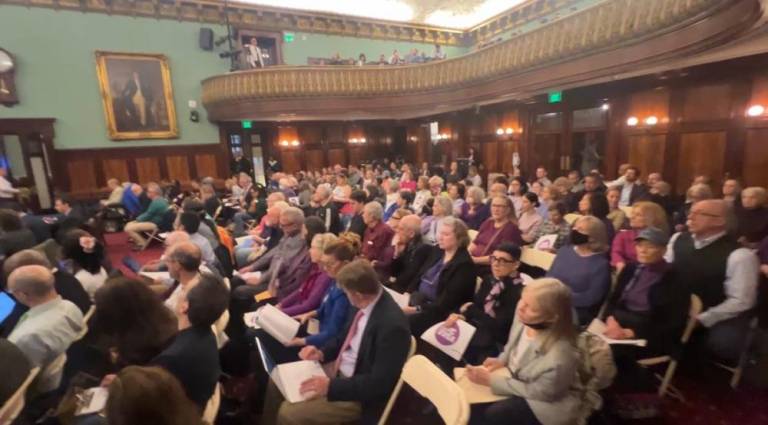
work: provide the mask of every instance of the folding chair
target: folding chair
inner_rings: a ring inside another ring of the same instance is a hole
[[[25,405],[26,392],[39,372],[41,368],[32,368],[26,378],[20,386],[6,402],[0,408],[0,425],[11,425],[21,412]]]
[[[469,405],[463,392],[456,383],[423,355],[415,355],[406,362],[399,380],[377,425],[385,425],[404,382],[408,384],[418,393],[429,400],[435,407],[446,425],[462,425],[468,423],[470,411]]]
[[[411,336],[411,344],[407,358],[410,359],[415,354],[417,347],[417,342],[415,337],[413,336]]]
[[[678,364],[677,360],[668,355],[661,356],[643,359],[637,361],[640,366],[649,367],[661,365],[666,363],[667,367],[663,377],[657,374],[655,375],[662,381],[658,391],[658,396],[663,397],[668,393],[675,398],[683,402],[685,401],[681,392],[671,384],[673,378]],[[690,338],[697,323],[697,316],[701,313],[703,306],[699,297],[695,295],[691,295],[691,300],[689,310],[689,318],[681,338],[681,344],[686,345]]]
[[[546,271],[550,269],[555,258],[555,254],[527,247],[523,247],[521,255],[521,262],[531,266],[538,267]]]
[[[570,225],[574,225],[572,224],[582,216],[579,214],[573,213],[569,213],[564,216],[564,220]]]
[[[67,360],[66,352],[64,352],[43,368],[39,376],[35,385],[35,389],[39,395],[41,394],[55,390],[60,386],[63,370]]]
[[[601,320],[605,320],[605,315],[609,301],[613,295],[615,290],[618,283],[618,274],[614,270],[611,274],[611,281],[609,290],[602,305],[597,317],[601,319]]]
[[[77,336],[75,340],[73,341],[78,341],[85,337],[89,330],[88,323],[91,318],[95,312],[95,305],[92,305],[83,317],[83,328]]]
[[[217,384],[214,391],[214,393],[209,400],[203,413],[202,420],[209,425],[213,425],[218,414],[221,402],[221,384]]]
[[[470,242],[473,242],[477,236],[479,232],[476,230],[470,229],[469,231],[468,229],[468,234]]]
[[[619,209],[624,212],[627,218],[630,217],[633,207],[631,206],[620,206]]]
[[[756,334],[759,322],[759,317],[754,317],[750,322],[746,339],[739,356],[736,366],[729,366],[715,361],[715,365],[733,374],[730,381],[730,385],[732,389],[736,389],[738,386],[742,377],[744,368],[748,360],[749,350]]]

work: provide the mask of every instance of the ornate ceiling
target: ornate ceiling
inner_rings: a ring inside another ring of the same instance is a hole
[[[514,7],[532,0],[367,0],[363,1],[355,0],[233,0],[237,2],[314,12],[320,12],[359,17],[387,20],[454,29],[466,30],[478,25]]]

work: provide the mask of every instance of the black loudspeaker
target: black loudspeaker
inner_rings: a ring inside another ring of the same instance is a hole
[[[201,28],[199,32],[199,47],[204,50],[209,51],[213,50],[213,36],[214,38],[213,30],[209,28]]]

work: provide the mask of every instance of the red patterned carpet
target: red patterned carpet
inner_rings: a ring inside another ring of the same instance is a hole
[[[695,375],[691,371],[679,373],[673,382],[682,392],[686,398],[685,404],[670,398],[664,400],[662,418],[638,421],[614,421],[607,419],[607,423],[627,423],[643,425],[675,425],[680,424],[711,425],[768,425],[768,389],[757,389],[749,384],[749,376],[745,377],[745,381],[738,390],[732,390],[728,385],[730,376],[725,372],[713,366],[704,370],[696,371]],[[105,234],[108,254],[113,265],[120,268],[125,275],[131,276],[134,274],[122,264],[123,256],[130,255],[141,264],[160,256],[164,247],[155,242],[143,252],[131,252],[125,233]],[[394,422],[425,425],[427,421],[414,418],[403,418]]]

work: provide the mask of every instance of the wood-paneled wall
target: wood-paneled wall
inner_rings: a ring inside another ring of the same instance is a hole
[[[529,177],[538,165],[545,165],[553,177],[576,167],[586,139],[598,140],[600,159],[598,169],[608,178],[615,178],[618,165],[627,162],[637,165],[644,176],[652,172],[660,172],[678,194],[684,193],[694,177],[705,173],[715,181],[715,192],[725,177],[741,178],[745,185],[768,185],[768,114],[760,117],[746,117],[749,105],[760,104],[768,109],[768,54],[758,56],[568,90],[563,93],[563,102],[549,105],[544,94],[521,102],[503,103],[410,120],[396,121],[259,123],[263,134],[280,135],[261,142],[268,144],[270,152],[282,161],[283,169],[290,172],[342,164],[369,162],[375,159],[402,157],[411,163],[434,162],[438,157],[449,161],[466,156],[471,146],[483,167],[480,173],[512,171],[514,154],[520,155],[522,173]],[[430,122],[438,122],[438,134],[449,136],[447,140],[433,141],[430,135]],[[301,144],[296,148],[278,146],[281,138],[297,137]],[[350,144],[350,138],[366,138],[366,144]],[[633,116],[640,122],[633,126],[626,121]],[[647,124],[648,117],[656,117],[656,124]],[[124,173],[116,163],[111,169]],[[405,144],[397,143],[404,133]],[[148,166],[146,173],[158,172]],[[158,166],[161,173],[168,164]],[[178,163],[177,158],[164,161]]]
[[[56,150],[54,163],[52,169],[56,179],[56,189],[70,193],[75,197],[90,198],[103,192],[107,179],[116,178],[122,182],[129,181],[144,184],[154,181],[175,179],[184,182],[209,176],[222,179],[228,175],[228,157],[220,144],[214,145],[188,145],[133,148],[70,150]],[[66,164],[63,168],[58,164]]]

